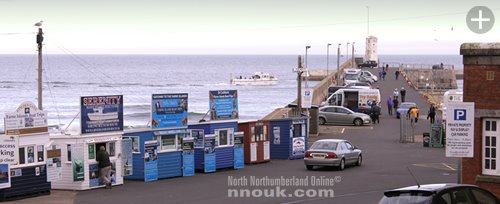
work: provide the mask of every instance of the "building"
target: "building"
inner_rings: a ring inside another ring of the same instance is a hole
[[[500,81],[500,43],[466,43],[461,45],[460,53],[463,55],[464,71],[464,89],[463,102],[475,102],[474,115],[474,129],[473,158],[462,158],[462,183],[477,185],[490,191],[500,198],[500,163],[498,159],[499,153],[497,150],[500,144]]]
[[[366,39],[365,61],[377,61],[378,63],[378,58],[377,43],[378,39],[374,36],[368,36]]]

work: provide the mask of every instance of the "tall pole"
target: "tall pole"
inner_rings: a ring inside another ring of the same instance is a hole
[[[38,106],[39,110],[43,110],[42,101],[42,53],[43,39],[43,35],[42,28],[39,27],[39,30],[36,39],[36,41],[38,45]]]
[[[335,74],[336,75],[337,85],[339,82],[339,78],[340,62],[340,51],[341,43],[338,44],[337,55],[337,70]]]
[[[301,98],[302,94],[301,95],[301,90],[302,82],[301,84],[302,78],[303,69],[302,62],[302,58],[299,54],[298,59],[298,66],[296,70],[297,74],[297,84],[298,82],[297,89],[297,114],[298,112],[299,116],[302,111],[301,106],[302,106],[302,102]]]
[[[352,45],[352,67],[356,66],[355,65],[355,59],[354,55],[355,47],[354,46],[355,42],[353,42]]]
[[[329,42],[327,45],[327,78],[329,75],[329,48],[331,45]]]
[[[370,7],[368,6],[366,6],[367,10],[367,36],[371,35],[370,34],[369,17],[370,19]]]
[[[349,47],[350,43],[348,42],[347,41],[346,48],[346,61],[349,61],[349,56],[348,58],[349,54]]]

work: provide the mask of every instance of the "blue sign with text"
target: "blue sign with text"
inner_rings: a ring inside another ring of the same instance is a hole
[[[244,168],[244,147],[243,138],[244,134],[242,132],[238,132],[234,134],[234,169],[240,169]]]
[[[144,152],[145,172],[145,176],[144,178],[146,182],[158,180],[158,156],[157,147],[158,149],[159,142],[155,140],[156,141],[145,141],[144,148]]]
[[[111,95],[109,96],[89,96],[81,97],[81,134],[90,133],[104,132],[115,131],[123,131],[123,95]]]
[[[194,142],[193,138],[184,138],[182,142],[183,160],[183,176],[194,176],[195,172],[194,164]]]
[[[152,94],[152,128],[158,128],[179,127],[188,125],[188,93],[182,93],[180,94]]]
[[[220,90],[218,91],[209,91],[210,104],[209,102],[210,108],[210,115],[211,120],[230,119],[238,119],[238,99],[237,90]]]
[[[206,173],[211,172],[215,172],[216,170],[216,164],[215,145],[215,137],[213,136],[206,136],[204,140],[204,172]]]

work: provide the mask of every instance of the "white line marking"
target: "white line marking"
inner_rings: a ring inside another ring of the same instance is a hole
[[[342,128],[341,134],[342,133],[343,134],[345,130],[345,128]]]
[[[441,164],[448,168],[452,170],[452,171],[456,171],[457,170],[453,168],[445,163],[443,163]]]

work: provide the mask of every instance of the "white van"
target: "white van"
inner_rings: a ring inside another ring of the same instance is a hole
[[[457,89],[453,89],[455,90],[449,90],[444,93],[443,98],[443,103],[441,104],[442,110],[442,119],[445,120],[446,120],[446,111],[447,107],[450,102],[463,102],[463,90]]]
[[[347,69],[344,69],[343,82],[345,83],[342,85],[345,85],[356,82],[359,82],[359,79],[361,75],[361,69],[351,68]]]
[[[375,103],[379,104],[381,99],[380,92],[378,89],[339,89],[331,95],[326,101],[321,104],[322,106],[327,105],[334,105],[346,107],[353,111],[357,112],[370,113],[372,103],[377,102]]]

